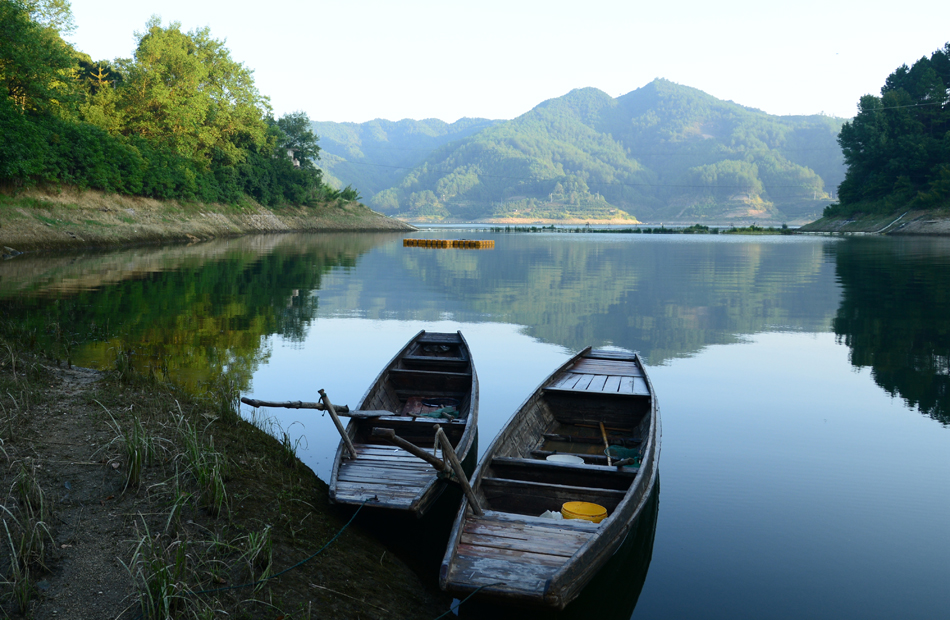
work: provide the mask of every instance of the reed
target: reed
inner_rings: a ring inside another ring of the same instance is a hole
[[[178,431],[183,447],[183,451],[180,456],[186,468],[192,475],[197,485],[199,502],[212,516],[217,516],[229,505],[225,481],[228,471],[227,457],[214,449],[213,436],[206,445],[197,427],[181,417],[178,424]]]
[[[121,562],[129,574],[138,595],[142,617],[153,619],[157,618],[166,619],[178,618],[187,606],[192,593],[188,584],[189,566],[189,544],[187,540],[177,539],[166,544],[160,534],[152,535],[143,518],[142,531],[137,540],[129,563]]]
[[[262,583],[273,574],[273,543],[271,527],[267,525],[259,532],[252,532],[247,535],[242,559],[247,565],[249,577],[253,581],[260,581],[255,588],[257,592],[266,584]]]

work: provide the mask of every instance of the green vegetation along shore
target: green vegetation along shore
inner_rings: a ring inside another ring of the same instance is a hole
[[[320,150],[305,112],[294,112],[275,120],[266,96],[257,91],[251,70],[231,57],[230,51],[204,27],[186,33],[177,22],[164,24],[155,16],[136,34],[134,57],[97,61],[64,40],[73,26],[68,0],[0,0],[0,136],[0,186],[16,190],[34,187],[72,187],[154,199],[239,205],[251,200],[268,207],[307,206],[315,208],[338,199],[351,203],[360,197],[353,188],[334,189],[323,182],[321,170],[314,165]]]

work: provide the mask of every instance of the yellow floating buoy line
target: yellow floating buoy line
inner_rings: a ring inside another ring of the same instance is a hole
[[[494,240],[476,240],[458,239],[454,240],[434,239],[419,239],[407,238],[403,240],[403,247],[418,247],[440,249],[494,249]]]

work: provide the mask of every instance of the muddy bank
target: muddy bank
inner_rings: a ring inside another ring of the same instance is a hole
[[[848,218],[822,218],[799,228],[799,232],[846,233],[854,233],[900,235],[921,235],[944,236],[950,235],[950,209],[938,209],[938,210],[898,212],[886,215],[859,215]]]
[[[20,353],[16,340],[0,332],[0,439],[3,539],[0,549],[0,612],[39,619],[228,618],[435,618],[447,610],[451,599],[426,583],[392,550],[347,511],[328,504],[327,486],[295,458],[292,446],[265,433],[266,421],[249,424],[227,409],[227,387],[215,398],[194,398],[119,365],[108,373],[56,365],[56,361],[31,353]]]
[[[97,191],[49,191],[34,189],[16,194],[0,192],[0,245],[20,252],[56,249],[117,246],[148,243],[198,241],[219,237],[261,233],[361,231],[414,231],[411,225],[382,215],[357,202],[334,202],[315,207],[291,207],[267,208],[249,200],[239,205],[188,203],[107,194]]]

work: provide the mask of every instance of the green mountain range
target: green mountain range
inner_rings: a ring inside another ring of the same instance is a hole
[[[434,150],[451,141],[467,137],[502,121],[464,118],[451,124],[435,119],[418,121],[406,119],[397,122],[379,119],[360,124],[312,121],[313,132],[320,137],[321,154],[319,163],[328,181],[340,189],[347,185],[358,188],[367,200],[384,190],[397,185],[409,170],[422,163]]]
[[[328,176],[358,188],[369,205],[386,214],[413,220],[456,221],[521,218],[557,220],[620,220],[633,218],[651,222],[805,221],[817,217],[844,176],[843,156],[836,140],[844,119],[822,116],[775,116],[713,97],[695,89],[660,79],[616,99],[595,88],[580,89],[547,101],[509,122],[467,118],[450,125],[437,120],[392,122],[378,120],[363,124],[313,123],[323,149],[321,164]]]

